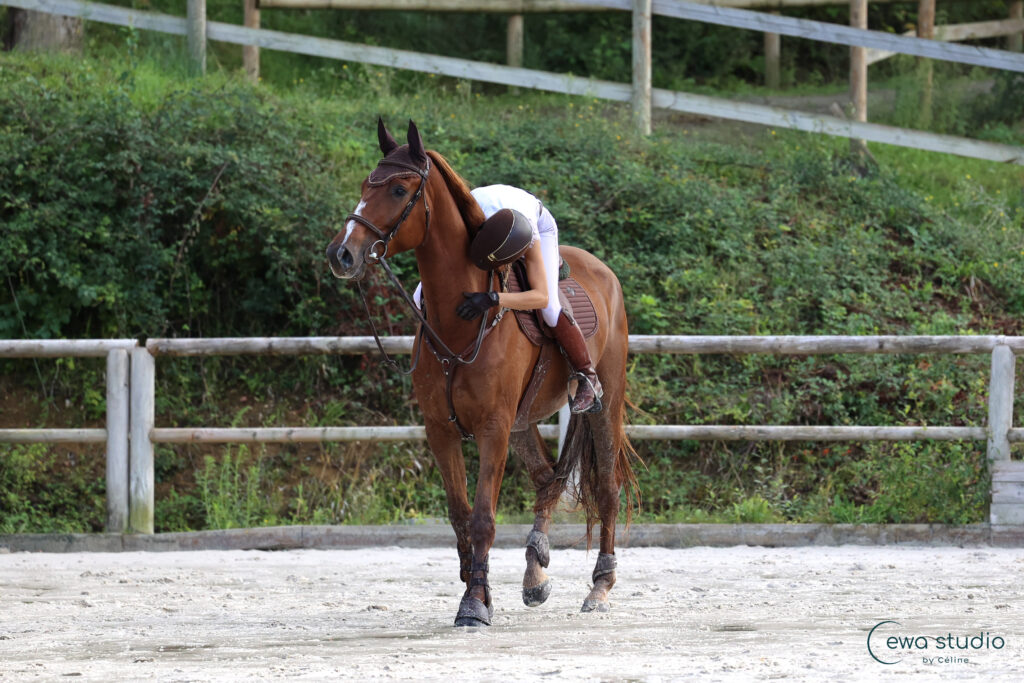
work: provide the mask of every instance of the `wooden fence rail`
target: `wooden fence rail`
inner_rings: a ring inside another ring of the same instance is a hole
[[[600,0],[261,0],[260,6],[267,8],[363,10],[452,12],[486,12],[516,14],[562,12],[595,12],[623,10],[631,0],[604,2]],[[832,6],[845,4],[849,0],[693,0],[694,3],[730,8],[775,10],[816,6]],[[871,0],[878,4],[908,2],[912,0]],[[971,0],[953,0],[963,2]]]
[[[156,358],[161,356],[377,354],[372,337],[149,339],[142,345],[133,340],[0,340],[0,358],[18,358],[107,355],[107,429],[0,429],[0,443],[107,443],[108,531],[153,533],[154,443],[288,443],[338,441],[406,441],[426,438],[421,426],[186,428],[156,428],[154,415]],[[984,336],[702,336],[632,335],[628,343],[633,354],[764,354],[801,356],[831,354],[991,354],[987,427],[908,426],[631,425],[627,428],[632,439],[742,441],[987,441],[987,458],[993,465],[1010,463],[1010,443],[1024,442],[1024,429],[1012,428],[1015,378],[1015,352],[1024,352],[1024,337]],[[1024,503],[994,502],[993,517],[1003,524],[1024,524]],[[406,336],[383,339],[388,353],[411,353],[413,338]],[[557,438],[563,425],[542,425],[544,438]]]
[[[735,28],[741,28],[842,45],[888,50],[895,53],[1020,72],[1024,70],[1024,55],[1002,50],[954,44],[851,27],[760,12],[687,2],[680,0],[653,0],[654,12],[660,15]],[[621,4],[621,0],[593,0],[602,4]]]
[[[955,42],[969,40],[1005,36],[1014,36],[1024,32],[1024,19],[1014,18],[1013,19],[941,26],[936,26],[934,32],[934,39],[940,41],[951,41]],[[867,63],[872,64],[896,54],[887,50],[875,49],[868,49]],[[915,35],[915,31],[908,31],[902,35],[910,37]]]
[[[832,336],[798,336],[744,335],[728,336],[688,335],[629,335],[629,351],[635,354],[762,354],[803,356],[834,354],[975,354],[991,353],[997,346],[1007,346],[1015,352],[1024,352],[1024,337],[993,335],[962,335],[940,336],[918,335]],[[282,355],[376,354],[377,348],[372,335],[351,337],[244,338],[153,338],[146,341],[145,348],[155,356]],[[380,339],[387,353],[411,353],[414,336],[393,336]],[[0,357],[11,356],[0,341]]]
[[[629,84],[577,78],[573,76],[266,30],[215,22],[196,21],[178,17],[77,0],[0,0],[0,4],[114,24],[186,36],[189,25],[206,27],[199,43],[207,39],[334,59],[364,63],[513,86],[633,103],[634,117],[641,132],[648,132],[650,107],[714,117],[953,154],[980,159],[1024,165],[1024,148],[843,119],[674,91],[650,88],[650,61],[645,52],[634,64],[634,84]],[[650,11],[633,12],[646,26],[635,30],[634,52],[650,49],[649,16],[657,14],[849,45],[858,45],[894,52],[1024,72],[1024,54],[915,38],[743,10],[671,0],[588,0],[588,4],[619,10],[650,5]],[[198,44],[194,36],[189,45]]]

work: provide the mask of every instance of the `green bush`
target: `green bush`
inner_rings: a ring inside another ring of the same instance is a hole
[[[105,523],[106,510],[102,460],[87,452],[62,450],[42,444],[22,445],[4,444],[0,453],[0,533],[102,531]]]
[[[313,132],[326,136],[330,126],[310,127],[265,93],[236,81],[174,84],[163,82],[158,93],[141,87],[132,71],[117,77],[92,64],[76,69],[70,61],[54,60],[38,65],[5,57],[0,74],[0,130],[0,224],[0,271],[16,302],[6,297],[0,309],[0,335],[32,337],[222,335],[231,332],[299,334],[330,324],[330,311],[342,308],[344,291],[323,286],[322,252],[343,202],[337,169],[345,155],[332,156],[333,142],[315,138]]]

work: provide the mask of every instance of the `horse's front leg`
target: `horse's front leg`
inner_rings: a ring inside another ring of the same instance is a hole
[[[455,626],[473,626],[490,625],[493,609],[488,579],[489,569],[489,553],[495,537],[495,519],[498,497],[508,453],[509,425],[505,425],[503,420],[491,418],[483,428],[476,429],[476,439],[480,454],[480,467],[473,508],[470,519],[469,531],[472,542],[472,560],[469,585],[461,603],[455,622]]]
[[[472,560],[472,542],[470,534],[470,519],[472,511],[468,499],[466,471],[460,436],[448,420],[438,421],[427,419],[425,424],[428,441],[442,477],[446,495],[449,520],[456,535],[457,549],[460,561],[460,580],[469,585]]]

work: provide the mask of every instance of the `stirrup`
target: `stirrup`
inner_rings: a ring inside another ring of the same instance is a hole
[[[576,397],[570,394],[569,399],[570,411],[574,414],[599,413],[603,410],[603,405],[601,398],[603,391],[599,393],[594,385],[588,377],[581,372],[577,372],[569,376],[568,385],[571,385],[573,380],[577,380],[577,388]],[[592,403],[588,408],[581,410],[576,410],[571,407],[579,393],[584,382],[589,386],[594,398]]]

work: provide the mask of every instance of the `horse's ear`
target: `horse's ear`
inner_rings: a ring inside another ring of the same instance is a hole
[[[426,163],[427,159],[422,140],[417,128],[413,121],[410,119],[407,137],[411,157],[416,161],[422,163]]]
[[[378,121],[378,138],[381,151],[385,157],[391,152],[399,147],[399,145],[393,137],[387,130],[381,116]]]

